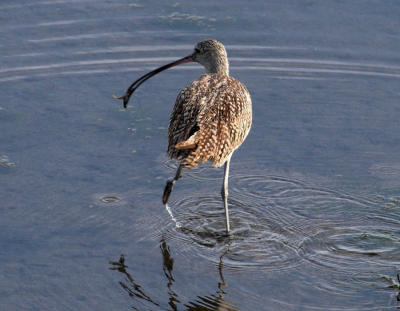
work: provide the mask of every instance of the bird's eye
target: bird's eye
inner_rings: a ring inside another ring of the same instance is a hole
[[[200,49],[196,48],[194,50],[196,53],[200,53]]]

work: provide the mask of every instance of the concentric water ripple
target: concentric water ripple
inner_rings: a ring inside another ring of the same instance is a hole
[[[379,203],[370,199],[350,195],[325,188],[320,188],[306,183],[296,179],[272,175],[246,176],[236,175],[234,178],[236,182],[232,184],[232,191],[245,200],[268,202],[281,208],[286,215],[296,218],[302,217],[307,219],[314,218],[332,221],[334,218],[343,217],[343,213],[346,213],[347,217],[351,215],[355,216],[366,217],[365,211],[358,207],[368,208],[377,207]]]
[[[302,256],[315,265],[334,270],[344,270],[349,273],[358,273],[371,271],[371,267],[379,265],[388,267],[400,264],[400,231],[393,228],[365,226],[358,227],[355,226],[351,227],[343,227],[327,228],[308,238],[302,245]]]
[[[234,270],[252,269],[275,270],[287,269],[299,265],[311,266],[317,277],[321,276],[329,270],[334,275],[342,275],[338,280],[344,280],[343,275],[349,275],[360,276],[371,271],[371,267],[392,267],[400,263],[400,217],[398,212],[385,209],[385,202],[354,196],[324,188],[319,188],[296,179],[272,175],[249,176],[235,175],[231,179],[231,189],[229,202],[232,233],[230,237],[224,236],[225,224],[223,205],[220,195],[204,196],[193,194],[171,203],[171,211],[179,227],[169,231],[170,239],[181,239],[184,244],[190,245],[194,243],[204,248],[197,248],[198,255],[217,263],[219,259],[218,255],[227,250],[224,261],[228,268]],[[332,276],[332,283],[337,279]]]
[[[93,203],[94,205],[103,206],[108,206],[113,207],[118,206],[122,206],[127,204],[127,202],[121,194],[109,193],[101,193],[97,194],[93,194]]]
[[[10,53],[4,53],[0,58],[6,58],[8,66],[3,66],[0,72],[0,82],[28,79],[34,77],[44,77],[64,75],[91,74],[114,72],[124,72],[158,66],[176,59],[192,50],[193,44],[138,45],[130,44],[138,35],[143,35],[144,31],[131,29],[127,31],[96,31],[90,30],[105,23],[103,19],[87,19],[78,18],[53,20],[36,24],[10,25],[3,32],[13,32],[40,27],[46,29],[39,38],[35,33],[28,33],[21,44],[25,47],[24,52],[18,49]],[[392,79],[400,79],[400,67],[378,59],[369,61],[355,58],[343,62],[341,55],[348,55],[348,51],[335,50],[335,57],[328,59],[325,54],[332,55],[332,51],[318,47],[251,45],[243,44],[241,45],[227,45],[228,51],[232,51],[230,58],[232,70],[265,71],[267,75],[274,78],[303,79],[336,79],[340,77],[368,77]],[[65,50],[55,52],[53,46],[60,43],[69,45]],[[173,70],[200,69],[195,65],[177,67]],[[120,18],[108,17],[107,22],[111,24],[119,22]],[[176,14],[160,18],[172,21],[176,20]],[[155,31],[151,30],[147,31],[152,33],[169,32],[166,29]],[[195,16],[187,16],[183,14],[180,18],[199,19]],[[60,28],[68,28],[67,34],[59,32]],[[265,57],[265,51],[271,52],[271,57]],[[315,49],[320,50],[320,55],[315,57]],[[286,57],[279,56],[283,50],[287,53]],[[149,16],[140,16],[139,19],[147,19]],[[131,18],[123,17],[128,24]],[[176,56],[171,56],[170,51],[175,51]],[[103,40],[107,40],[107,45],[102,44]],[[68,4],[63,1],[59,4]],[[88,30],[82,32],[82,28]]]
[[[230,218],[232,230],[230,238],[225,235],[225,217],[222,202],[220,196],[191,196],[179,200],[171,204],[172,211],[180,227],[173,231],[174,237],[170,231],[171,238],[178,238],[187,243],[195,243],[208,249],[204,253],[200,251],[199,255],[211,260],[217,264],[219,260],[218,254],[228,249],[224,258],[224,263],[231,269],[252,268],[260,268],[272,270],[288,268],[298,264],[301,259],[298,254],[298,246],[304,238],[296,226],[287,223],[285,219],[280,222],[274,213],[263,210],[256,206],[249,206],[240,201],[234,199],[230,200]],[[210,252],[215,254],[210,257]]]

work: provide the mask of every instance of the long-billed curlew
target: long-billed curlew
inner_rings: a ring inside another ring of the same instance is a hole
[[[148,73],[132,83],[124,95],[116,98],[123,99],[125,109],[131,95],[143,82],[158,73],[174,66],[190,62],[197,62],[205,67],[206,73],[179,92],[170,119],[168,134],[168,154],[170,158],[178,161],[179,165],[175,177],[167,181],[163,195],[163,203],[166,204],[176,181],[182,176],[182,168],[193,168],[200,162],[212,161],[213,165],[218,168],[224,164],[224,178],[221,193],[224,203],[226,218],[226,230],[229,234],[230,228],[228,205],[228,181],[230,160],[233,153],[244,141],[251,127],[252,119],[252,107],[250,94],[244,85],[237,80],[229,76],[229,65],[225,48],[222,43],[215,40],[207,40],[198,43],[195,47],[193,53],[188,56],[154,70]]]

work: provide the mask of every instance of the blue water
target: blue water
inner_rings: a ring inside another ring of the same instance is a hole
[[[240,1],[108,1],[100,0],[12,1],[2,0],[0,7],[0,310],[399,310],[400,291],[397,276],[400,272],[400,18],[400,3],[396,1],[253,1],[245,4]],[[191,53],[196,41],[215,37],[226,45],[230,62],[230,74],[248,86],[253,102],[253,127],[244,144],[232,157],[230,181],[231,238],[223,237],[224,215],[220,193],[223,171],[207,165],[185,172],[175,187],[170,200],[172,218],[160,201],[165,181],[174,175],[176,165],[166,158],[167,131],[170,111],[179,90],[204,72],[198,64],[183,65],[162,73],[143,84],[133,96],[127,111],[111,95],[121,95],[131,82],[150,70]]]

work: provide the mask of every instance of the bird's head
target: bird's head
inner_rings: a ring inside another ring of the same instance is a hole
[[[228,75],[229,73],[229,67],[226,50],[223,44],[216,40],[212,39],[211,40],[207,40],[197,43],[192,54],[173,62],[160,67],[144,75],[131,84],[123,96],[114,96],[114,98],[123,100],[125,109],[127,106],[130,98],[133,93],[140,85],[153,76],[169,68],[182,64],[192,62],[196,62],[204,66],[207,73],[216,73]]]
[[[207,73],[223,73],[228,75],[229,71],[229,65],[225,48],[223,44],[216,40],[212,39],[211,40],[207,40],[197,43],[194,49],[192,56],[193,61],[198,63],[204,66]]]

